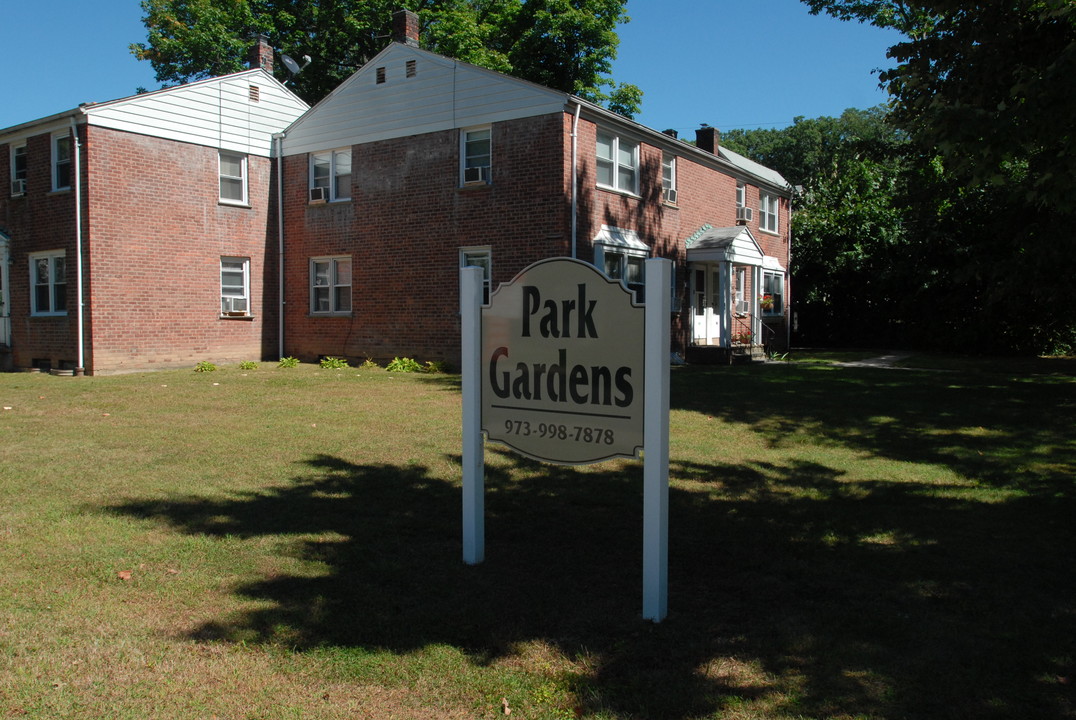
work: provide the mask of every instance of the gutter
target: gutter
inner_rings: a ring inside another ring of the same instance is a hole
[[[577,167],[578,145],[578,125],[582,106],[577,102],[572,124],[571,141],[572,200],[571,215],[571,258],[577,259],[578,206],[578,172]]]
[[[81,377],[85,375],[84,350],[85,339],[84,334],[84,312],[83,265],[83,242],[81,212],[81,163],[80,146],[75,118],[70,116],[70,127],[72,136],[75,214],[76,264],[77,310],[77,360],[74,374]]]
[[[278,359],[284,357],[284,331],[285,327],[284,314],[285,309],[284,238],[283,174],[282,160],[283,154],[282,144],[287,132],[273,133],[274,146],[276,151],[277,177],[277,208],[278,242]]]

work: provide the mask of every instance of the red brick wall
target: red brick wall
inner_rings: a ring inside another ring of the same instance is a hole
[[[92,371],[115,372],[153,368],[192,366],[203,359],[219,363],[274,358],[276,353],[277,301],[275,190],[270,188],[271,160],[249,155],[248,168],[250,208],[219,204],[218,150],[91,126],[85,156],[89,177],[89,200],[85,220],[88,231],[87,271],[90,302],[87,315],[92,331]],[[250,319],[220,318],[220,257],[250,257]]]
[[[12,365],[17,368],[31,367],[39,363],[53,368],[73,367],[77,358],[75,317],[76,299],[75,269],[74,190],[52,192],[51,163],[51,131],[27,138],[27,191],[23,197],[10,197],[10,145],[0,145],[0,226],[11,239],[9,276],[10,288],[12,341],[11,345]],[[66,257],[67,273],[66,294],[67,316],[31,317],[29,255],[41,251],[63,251]]]
[[[492,184],[459,188],[459,131],[452,130],[352,147],[352,202],[307,204],[308,156],[286,157],[285,177],[287,298],[285,352],[309,361],[320,356],[386,359],[401,356],[459,364],[459,248],[490,245],[494,285],[508,281],[523,267],[541,258],[569,254],[569,201],[564,189],[564,137],[560,114],[494,124],[492,130]],[[310,314],[309,260],[321,256],[349,256],[353,259],[352,312],[349,317],[317,317]]]

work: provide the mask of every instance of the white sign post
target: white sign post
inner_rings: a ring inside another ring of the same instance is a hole
[[[644,454],[644,618],[659,622],[667,613],[670,296],[672,262],[661,258],[646,261],[647,304],[643,308],[633,302],[633,293],[589,264],[564,257],[535,262],[493,294],[487,307],[481,307],[482,271],[478,268],[461,269],[461,312],[463,383],[463,527],[465,563],[476,564],[484,559],[483,495],[484,467],[482,434],[529,457],[556,464],[584,464]]]

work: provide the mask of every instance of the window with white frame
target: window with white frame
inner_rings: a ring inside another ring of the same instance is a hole
[[[222,257],[220,264],[221,288],[221,314],[226,315],[248,315],[250,311],[249,290],[249,258],[233,257]]]
[[[778,222],[779,214],[779,199],[777,195],[764,191],[760,191],[760,212],[759,225],[760,229],[774,233],[779,233],[779,226]]]
[[[662,185],[663,199],[667,202],[675,204],[677,201],[677,190],[676,157],[673,155],[664,155],[662,163]]]
[[[600,255],[601,269],[609,278],[620,281],[623,286],[634,293],[635,301],[640,303],[645,301],[645,282],[644,265],[647,255],[637,250],[628,248],[609,246],[599,246],[598,250]]]
[[[11,193],[13,196],[22,195],[26,193],[27,173],[27,146],[24,144],[11,146],[10,156],[11,178]]]
[[[31,299],[31,314],[39,316],[66,314],[66,271],[64,251],[48,251],[29,255]]]
[[[746,292],[747,283],[746,274],[746,267],[738,266],[733,268],[731,295],[732,306],[736,314],[747,314],[750,310],[750,304],[747,299]]]
[[[491,251],[489,246],[481,247],[461,248],[460,253],[460,268],[473,266],[482,268],[483,272],[483,304],[488,304],[491,290]]]
[[[492,158],[491,145],[491,127],[461,130],[461,184],[487,184],[491,182],[491,162]]]
[[[248,168],[246,155],[219,151],[219,199],[222,203],[246,205],[248,196]]]
[[[71,134],[65,133],[52,135],[52,190],[62,190],[71,188],[71,167],[72,163],[71,148]]]
[[[736,191],[736,207],[741,208],[746,206],[746,185],[742,182],[737,182]]]
[[[310,154],[310,178],[311,200],[317,199],[331,201],[346,200],[351,199],[352,170],[351,159],[351,148],[347,148]]]
[[[349,314],[352,308],[352,261],[350,257],[328,257],[324,258],[314,258],[310,260],[311,300],[311,314]]]
[[[779,272],[772,272],[766,271],[763,275],[763,288],[762,303],[763,313],[768,315],[783,314],[783,302],[784,274]]]
[[[598,186],[638,195],[638,144],[630,140],[600,130],[597,134],[596,154],[597,166],[597,182]]]

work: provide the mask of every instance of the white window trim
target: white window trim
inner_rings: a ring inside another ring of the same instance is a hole
[[[51,178],[50,185],[53,192],[71,190],[70,178],[73,171],[73,164],[71,138],[70,130],[58,133],[54,133],[51,137],[51,147],[50,170]],[[69,166],[68,175],[68,184],[62,186],[57,184],[58,167],[60,166],[58,149],[60,141],[66,139],[68,142],[68,156],[65,162]]]
[[[736,207],[739,208],[746,207],[746,184],[738,180],[736,188]]]
[[[54,303],[56,281],[55,283],[53,258],[65,258],[65,279],[64,283],[66,291],[66,252],[61,250],[53,250],[29,254],[29,282],[31,317],[55,317],[68,315],[66,309],[58,311],[51,309]],[[37,281],[35,269],[36,261],[43,258],[49,259],[49,276],[48,283],[50,303],[50,309],[46,311],[40,311],[37,306]]]
[[[639,197],[640,169],[640,161],[639,142],[612,132],[599,129],[596,134],[595,159],[595,168],[602,162],[612,162],[612,185],[596,182],[597,187]],[[633,145],[632,160],[632,166],[634,182],[632,188],[624,188],[619,186],[619,170],[621,166],[619,162],[621,140]],[[604,135],[612,139],[611,148],[611,160],[601,159],[597,154],[597,138]]]
[[[459,181],[461,186],[492,184],[492,172],[493,140],[492,125],[483,125],[460,129],[460,176]],[[468,168],[467,141],[468,134],[481,131],[486,131],[490,133],[489,141],[490,145],[489,158],[489,164],[485,166],[474,166],[484,168],[481,179],[468,181],[466,172]]]
[[[779,282],[780,288],[778,295],[780,299],[779,303],[774,302],[774,308],[767,310],[763,309],[762,314],[765,316],[778,316],[783,315],[785,302],[785,273],[780,270],[772,270],[764,269],[762,277],[762,291],[760,294],[760,298],[766,294],[765,289],[768,277],[773,277]]]
[[[249,173],[248,156],[242,153],[218,150],[218,201],[223,204],[239,206],[249,206]],[[226,178],[233,180],[237,179],[241,181],[242,199],[227,198],[223,197],[220,181]],[[225,156],[241,159],[241,176],[225,175],[222,162]]]
[[[665,155],[662,161],[662,169],[663,201],[673,204],[677,204],[677,157],[674,155]],[[665,188],[665,169],[668,165],[670,169],[669,187]]]
[[[760,190],[759,197],[759,229],[761,231],[773,234],[779,234],[780,199],[778,195],[768,192],[764,190]],[[772,219],[772,228],[770,221]]]
[[[351,200],[353,164],[352,147],[342,147],[318,152],[310,153],[309,158],[308,188],[312,190],[315,186],[315,158],[328,156],[329,162],[329,193],[328,202],[346,202]],[[345,154],[348,158],[348,172],[349,180],[347,184],[347,196],[337,193],[338,184],[337,179],[339,175],[338,168],[338,157]]]
[[[309,262],[309,306],[310,314],[319,317],[342,316],[348,316],[352,315],[352,309],[340,310],[333,307],[328,310],[317,310],[315,303],[315,286],[314,282],[315,274],[314,269],[315,263],[322,263],[327,262],[331,263],[331,281],[328,286],[330,290],[330,306],[335,305],[336,288],[345,286],[335,283],[337,261],[347,260],[351,265],[352,273],[351,282],[347,285],[351,299],[349,305],[353,306],[354,270],[355,264],[353,258],[349,255],[336,255],[332,256],[310,257]]]
[[[250,278],[250,257],[222,256],[220,260],[221,298],[221,317],[251,317]],[[241,295],[231,294],[226,294],[224,283],[224,266],[225,262],[242,263],[243,285]],[[241,311],[225,309],[225,298],[233,299],[241,296],[247,309]]]
[[[10,147],[9,157],[11,188],[11,196],[21,196],[25,194],[28,174],[28,156],[27,143],[24,141],[20,143],[13,143]],[[16,166],[16,158],[19,154],[20,149],[23,160],[23,169],[21,178],[17,177]]]
[[[487,245],[485,246],[475,246],[461,247],[459,250],[459,256],[460,268],[469,267],[467,260],[468,256],[481,255],[485,255],[486,263],[484,267],[483,280],[483,304],[488,305],[492,290],[492,254],[491,247]]]

